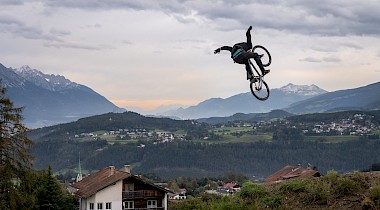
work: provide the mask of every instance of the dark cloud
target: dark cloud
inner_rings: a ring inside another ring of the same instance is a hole
[[[184,23],[190,22],[185,16],[193,14],[212,20],[233,20],[243,25],[253,25],[256,27],[268,28],[306,34],[333,35],[380,35],[380,1],[362,1],[356,0],[336,1],[324,0],[316,1],[294,0],[283,1],[281,0],[260,0],[252,1],[248,0],[236,1],[225,0],[221,1],[179,0],[164,0],[160,1],[142,0],[110,0],[106,1],[100,0],[69,0],[65,1],[57,0],[53,0],[45,3],[50,6],[69,7],[87,9],[124,9],[149,10],[161,10]]]
[[[139,10],[150,9],[154,8],[156,4],[155,2],[157,1],[137,0],[106,0],[108,1],[100,0],[64,0],[66,1],[58,0],[51,0],[49,1],[45,1],[47,6],[56,7],[65,7],[70,8],[89,9],[91,10],[96,9],[96,10],[103,9],[128,9],[126,8]]]
[[[22,0],[0,0],[0,5],[4,6],[7,5],[21,5],[25,2]]]
[[[118,10],[122,9],[143,10],[158,10],[163,12],[178,20],[180,22],[185,24],[195,21],[191,17],[195,16],[215,22],[221,30],[234,30],[239,27],[251,25],[255,28],[265,28],[283,31],[291,33],[310,34],[332,36],[363,35],[380,36],[380,1],[373,1],[351,0],[340,1],[322,0],[317,1],[297,0],[242,0],[238,1],[222,0],[211,0],[207,1],[201,0],[125,0],[64,0],[40,0],[47,8],[52,7],[57,7],[81,9],[86,10]],[[0,0],[0,5],[23,4],[22,0]],[[227,26],[222,22],[237,23],[239,26],[228,24]]]
[[[34,27],[29,26],[20,21],[15,18],[10,17],[6,16],[0,16],[0,31],[4,33],[7,33],[13,36],[18,37],[22,37],[26,39],[41,39],[46,40],[55,41],[59,40],[56,35],[52,34],[46,33],[41,29]]]

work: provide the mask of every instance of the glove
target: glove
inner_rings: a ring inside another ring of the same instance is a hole
[[[215,50],[214,53],[215,54],[216,54],[220,53],[221,49],[219,48]]]

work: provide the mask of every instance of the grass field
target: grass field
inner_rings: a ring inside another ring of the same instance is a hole
[[[306,136],[305,139],[307,141],[321,141],[327,143],[338,143],[357,140],[361,137],[357,136],[352,136],[342,135],[344,136],[338,135],[340,136]]]
[[[215,128],[209,131],[223,138],[219,140],[211,139],[206,139],[192,140],[192,142],[205,143],[213,144],[236,143],[245,143],[263,141],[272,141],[272,133],[254,133],[254,129],[251,127],[225,127],[221,128]],[[305,141],[319,141],[327,143],[338,143],[350,141],[359,140],[360,136],[342,136],[305,136]],[[113,144],[117,142],[123,144],[133,143],[134,144],[141,140],[146,140],[146,136],[141,138],[137,135],[131,135],[132,139],[128,140],[116,140],[116,135],[102,135],[107,131],[97,131],[92,133],[99,135],[97,136],[101,138],[105,139],[108,143]],[[186,135],[186,131],[182,130],[178,130],[173,133],[176,139],[178,139]],[[91,137],[83,137],[81,138],[77,138],[77,140],[82,141],[91,141],[95,139]],[[170,133],[170,132],[162,130],[155,130],[155,132]],[[380,135],[380,130],[372,132]]]

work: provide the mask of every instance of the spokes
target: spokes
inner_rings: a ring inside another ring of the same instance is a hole
[[[250,84],[251,91],[252,93],[257,99],[262,100],[266,100],[269,96],[269,90],[268,85],[261,79],[263,78],[258,78],[258,80],[257,81]]]

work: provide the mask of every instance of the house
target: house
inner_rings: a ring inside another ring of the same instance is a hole
[[[183,188],[182,188],[178,190],[178,192],[173,193],[169,194],[169,199],[172,200],[183,200],[187,198],[186,194],[187,190]]]
[[[227,183],[222,186],[218,187],[217,192],[221,194],[232,194],[240,190],[240,188],[239,184],[238,184],[234,182],[230,182],[232,183]]]
[[[79,210],[116,210],[139,209],[148,209],[167,210],[168,197],[168,193],[172,193],[171,191],[149,183],[137,176],[131,174],[129,165],[127,165],[121,170],[117,170],[114,166],[110,166],[95,173],[72,185],[77,190],[73,193],[79,197]]]
[[[323,175],[318,171],[317,171],[315,167],[310,166],[306,168],[302,168],[300,165],[296,166],[292,166],[288,165],[283,168],[265,179],[264,182],[268,183],[273,182],[279,182],[283,180],[298,178],[317,177],[319,177]]]

